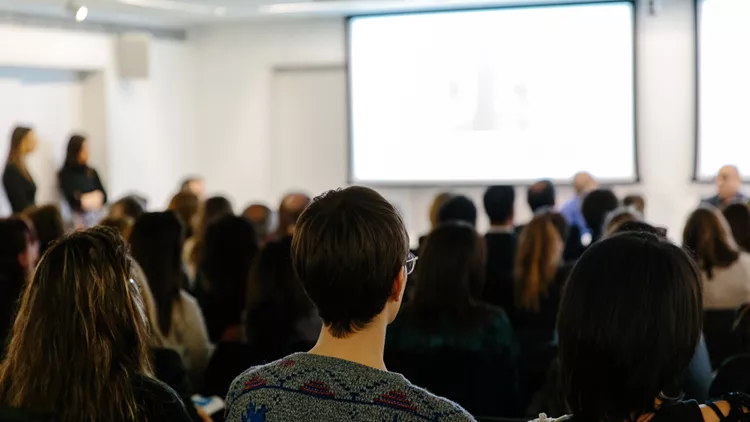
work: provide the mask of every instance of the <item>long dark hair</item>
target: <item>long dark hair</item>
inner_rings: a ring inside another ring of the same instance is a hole
[[[30,127],[16,126],[12,132],[9,152],[7,160],[7,164],[11,164],[17,167],[21,173],[26,179],[30,180],[31,178],[24,161],[24,153],[22,149],[24,141],[29,133],[33,131]]]
[[[70,422],[121,421],[146,420],[145,410],[137,401],[133,379],[136,374],[150,375],[150,368],[147,341],[148,333],[142,301],[135,285],[129,281],[130,268],[126,247],[118,235],[108,228],[95,228],[71,234],[52,246],[42,260],[23,294],[5,359],[0,366],[0,402],[6,406],[53,414],[56,421]]]
[[[195,242],[189,258],[192,264],[199,268],[201,266],[205,251],[204,238],[208,226],[223,216],[233,214],[233,208],[231,202],[226,198],[222,196],[214,196],[205,201],[200,212],[200,221],[197,229],[195,233]]]
[[[67,168],[76,167],[82,164],[78,162],[80,153],[86,140],[84,136],[77,134],[71,136],[67,145],[65,162],[63,166]],[[83,163],[84,165],[87,163]]]
[[[261,349],[266,353],[284,353],[283,347],[296,340],[296,325],[299,320],[312,316],[315,312],[314,307],[293,269],[291,255],[291,236],[280,240],[269,242],[261,252],[254,264],[251,273],[247,296],[247,307],[245,328],[248,340],[253,346]]]
[[[39,207],[31,208],[25,212],[34,225],[39,241],[39,251],[40,255],[46,251],[52,243],[62,237],[65,232],[64,224],[60,210],[56,205],[50,204]]]
[[[694,255],[696,261],[709,279],[713,278],[715,268],[727,268],[739,259],[739,254],[734,239],[729,231],[728,224],[719,210],[708,206],[702,206],[694,211],[689,217],[683,232],[683,246]]]
[[[485,282],[485,252],[484,243],[472,226],[464,222],[452,221],[440,225],[429,234],[421,251],[417,268],[417,282],[413,297],[407,306],[413,314],[419,324],[427,328],[439,328],[439,322],[435,315],[441,315],[468,324],[478,323],[476,311],[479,307]]]
[[[589,422],[612,421],[636,421],[641,416],[655,411],[655,399],[660,398],[662,403],[672,401],[661,393],[674,387],[690,362],[701,335],[703,315],[700,272],[694,262],[682,249],[665,239],[646,232],[628,232],[610,237],[594,244],[584,252],[568,279],[558,312],[559,353],[562,392],[576,420]]]
[[[205,238],[206,251],[201,270],[205,278],[212,310],[205,309],[206,319],[214,315],[219,321],[207,321],[210,333],[216,341],[229,326],[242,323],[241,319],[245,306],[246,293],[251,266],[259,251],[257,239],[252,223],[241,217],[230,215],[222,217],[208,228]]]
[[[143,270],[152,292],[156,303],[158,324],[163,336],[168,337],[171,328],[173,306],[179,298],[184,276],[182,265],[182,247],[184,239],[184,229],[178,217],[173,212],[159,212],[157,213],[147,213],[137,219],[129,238],[132,255]]]

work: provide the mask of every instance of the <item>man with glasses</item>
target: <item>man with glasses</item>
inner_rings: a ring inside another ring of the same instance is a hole
[[[373,190],[362,187],[352,187],[342,190],[330,191],[315,199],[299,218],[292,246],[292,261],[299,278],[317,308],[324,325],[316,345],[307,353],[296,353],[276,362],[246,371],[234,381],[227,397],[227,421],[296,421],[309,420],[342,421],[474,421],[472,417],[456,404],[433,395],[413,385],[401,375],[388,372],[383,361],[386,328],[395,318],[401,305],[408,274],[414,269],[416,258],[408,252],[409,241],[404,224],[395,207]]]

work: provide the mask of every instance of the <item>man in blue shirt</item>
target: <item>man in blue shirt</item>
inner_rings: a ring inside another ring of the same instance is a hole
[[[740,192],[742,181],[738,168],[733,165],[726,165],[721,168],[715,179],[717,194],[712,197],[704,199],[703,202],[714,206],[721,209],[733,203],[748,203],[748,198]]]
[[[574,176],[573,183],[576,194],[573,198],[566,202],[561,209],[560,212],[566,220],[570,226],[574,226],[579,228],[581,234],[590,233],[581,211],[581,205],[582,199],[585,194],[598,188],[598,184],[589,172],[579,172]]]

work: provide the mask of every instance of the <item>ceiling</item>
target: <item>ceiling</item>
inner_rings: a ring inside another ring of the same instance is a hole
[[[124,24],[173,28],[183,28],[196,25],[287,17],[340,16],[358,14],[490,6],[551,3],[560,3],[562,0],[0,0],[0,13],[49,18],[72,19],[76,7],[84,5],[89,8],[89,18],[92,22]],[[567,0],[566,3],[579,2],[584,3],[596,0]]]

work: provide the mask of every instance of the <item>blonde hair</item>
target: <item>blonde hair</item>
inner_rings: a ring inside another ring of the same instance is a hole
[[[546,295],[550,284],[554,281],[558,267],[562,259],[562,239],[551,216],[546,213],[535,216],[525,227],[520,235],[515,266],[515,289],[516,293],[515,302],[518,308],[538,312],[540,305],[540,296]]]
[[[429,216],[432,228],[435,228],[439,223],[438,219],[440,210],[444,204],[448,202],[454,195],[448,192],[441,192],[434,198],[429,211]]]

